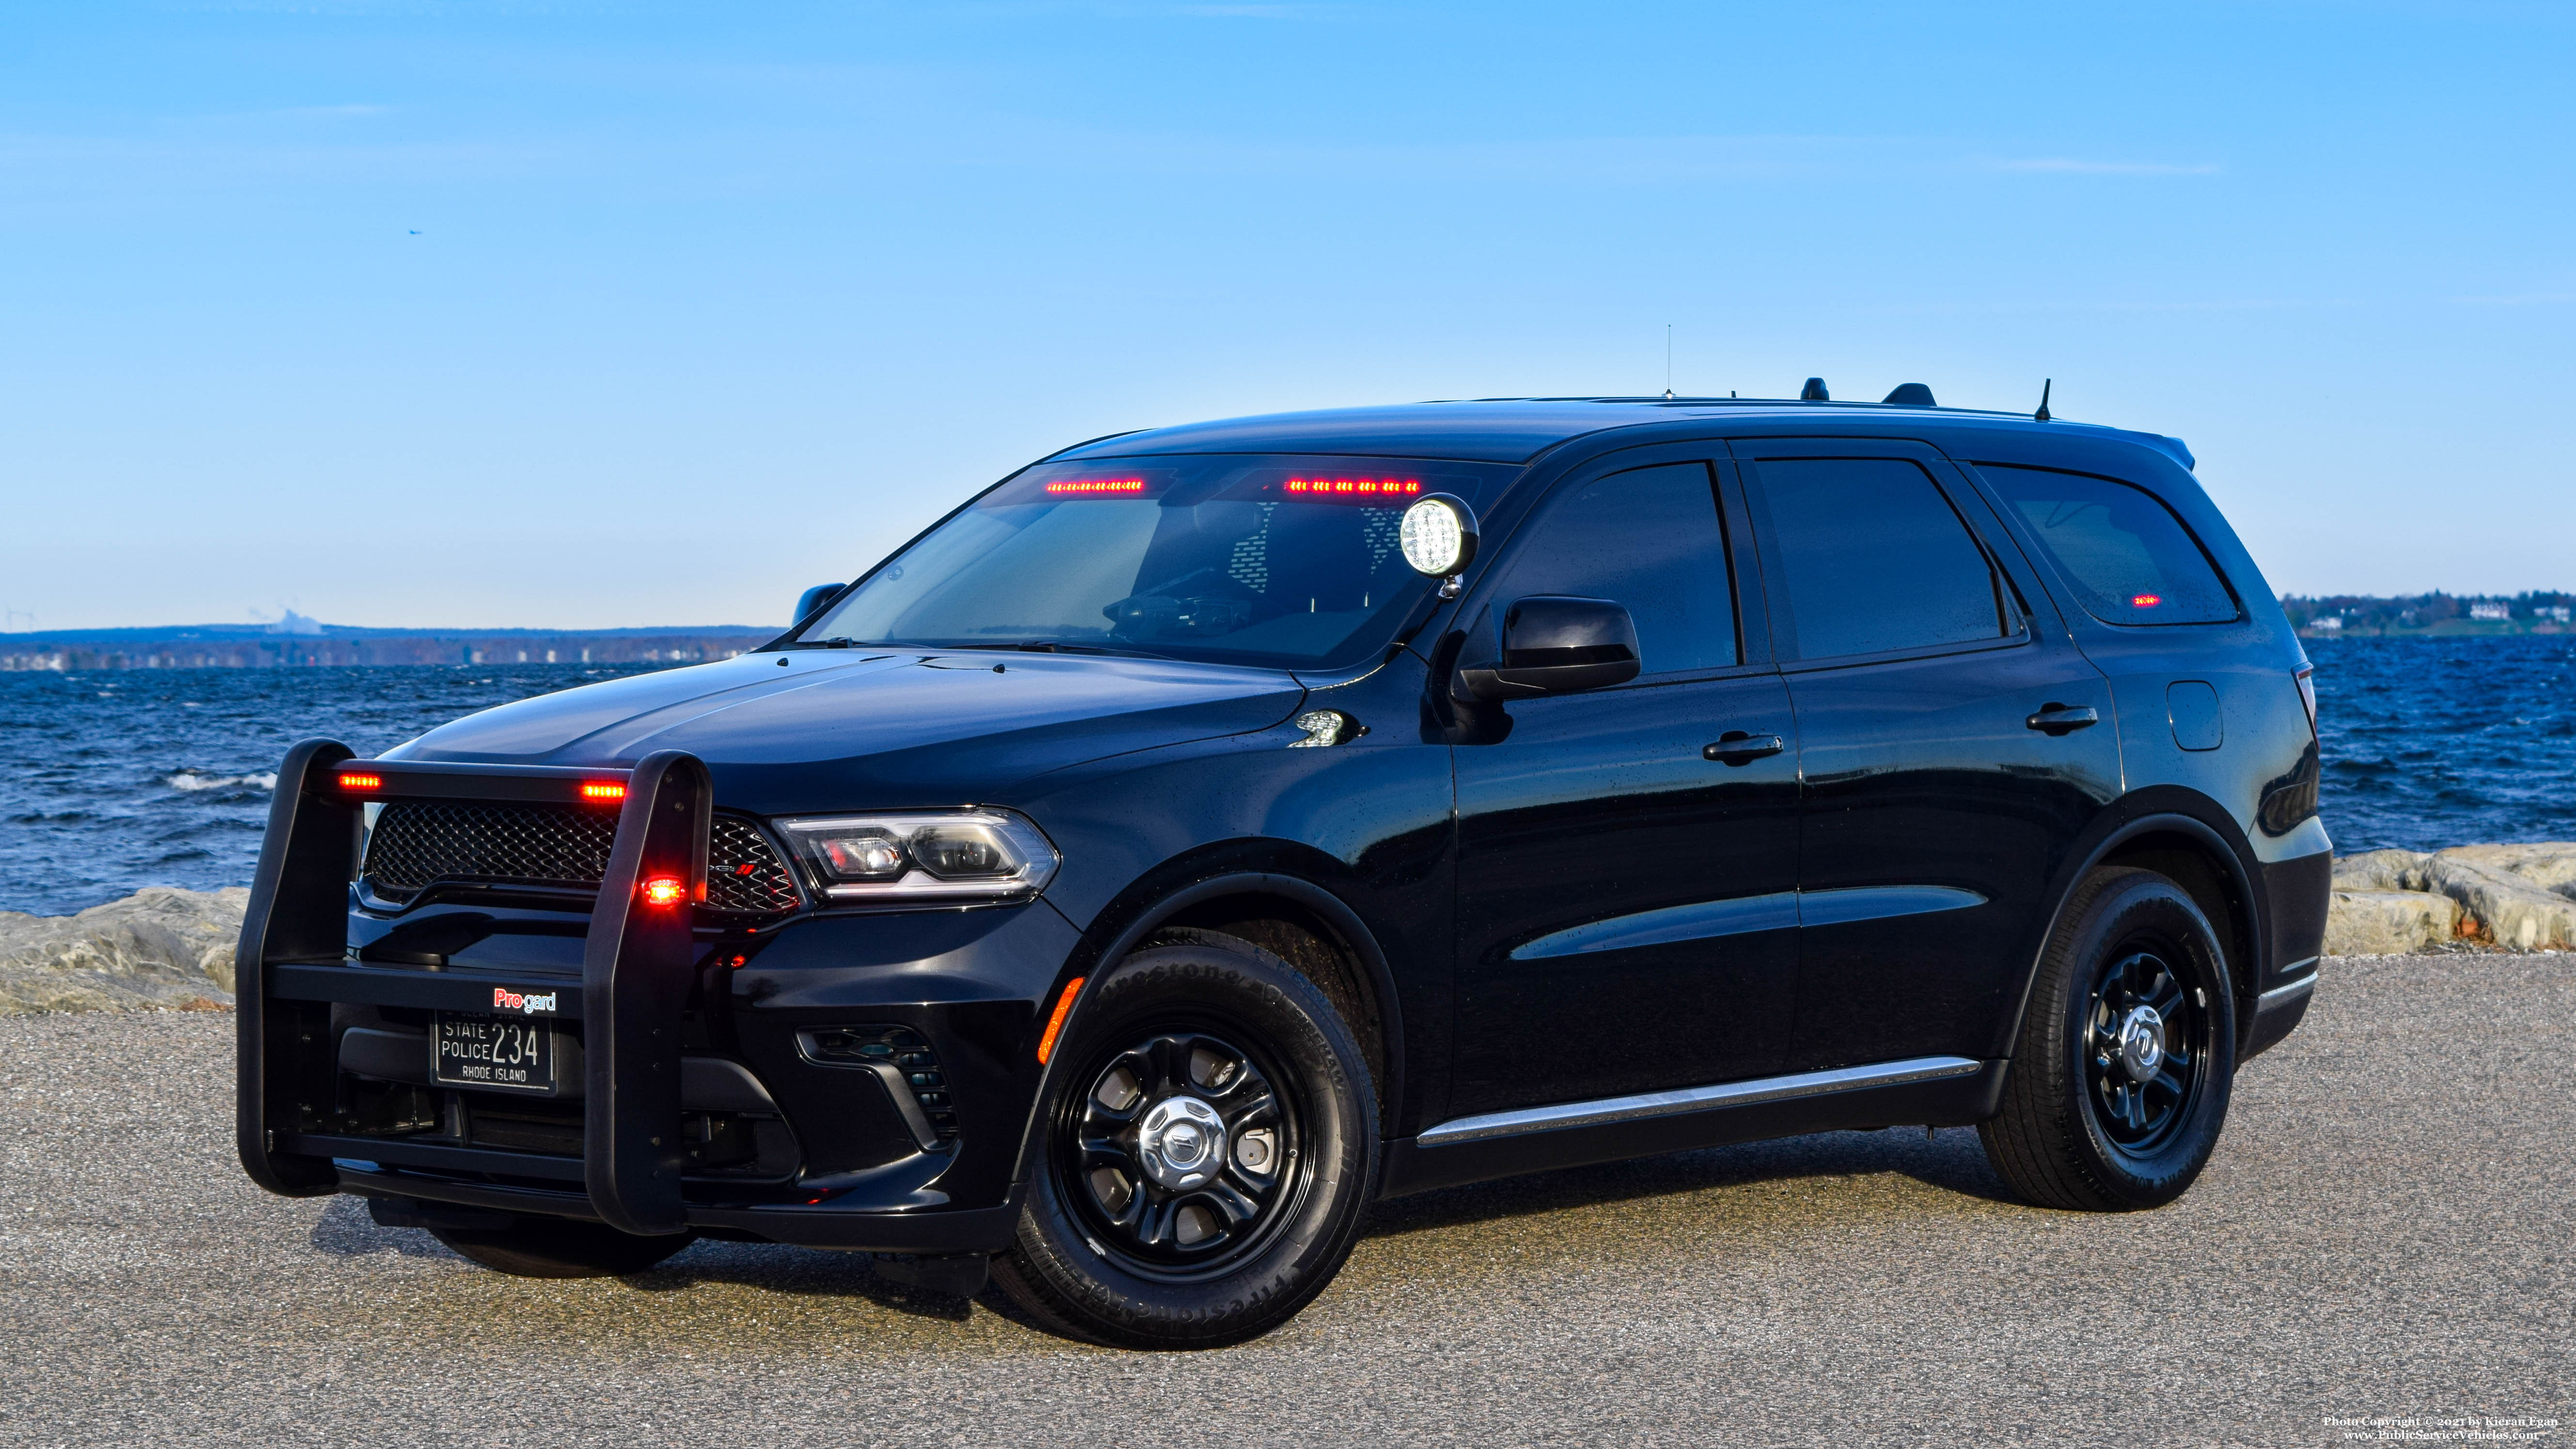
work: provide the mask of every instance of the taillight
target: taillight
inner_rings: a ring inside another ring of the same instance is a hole
[[[2313,738],[2318,737],[2318,706],[2313,680],[2313,665],[2307,665],[2295,671],[2294,678],[2300,697],[2310,723]]]

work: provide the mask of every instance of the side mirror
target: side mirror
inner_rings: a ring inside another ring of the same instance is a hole
[[[829,583],[808,588],[799,595],[791,620],[791,627],[803,623],[825,605],[847,585],[840,583]]]
[[[1479,700],[1496,701],[1582,691],[1626,683],[1642,671],[1634,621],[1623,605],[1607,600],[1560,596],[1532,596],[1513,602],[1503,620],[1500,663],[1461,668],[1459,677],[1470,695]]]

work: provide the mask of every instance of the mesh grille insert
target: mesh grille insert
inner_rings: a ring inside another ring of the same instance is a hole
[[[448,880],[546,885],[595,891],[604,877],[616,830],[616,812],[566,806],[403,801],[385,805],[369,838],[361,879],[373,895],[390,903],[407,903],[433,882]],[[800,903],[790,869],[756,826],[737,817],[717,816],[710,840],[708,908],[726,913],[775,915],[795,910]]]
[[[708,906],[714,910],[750,914],[782,914],[797,909],[801,902],[789,868],[759,829],[748,821],[719,814],[714,823],[709,853]]]

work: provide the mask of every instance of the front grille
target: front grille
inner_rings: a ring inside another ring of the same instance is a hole
[[[366,888],[378,899],[404,905],[433,883],[444,881],[530,885],[595,890],[604,878],[617,824],[616,812],[565,806],[404,801],[385,804],[371,831],[361,875]],[[731,914],[774,915],[793,911],[800,903],[794,880],[785,862],[756,825],[736,817],[718,816],[710,838],[708,909]]]
[[[711,835],[708,876],[708,906],[714,910],[746,914],[782,914],[797,909],[801,903],[793,875],[763,833],[748,820],[718,815]]]

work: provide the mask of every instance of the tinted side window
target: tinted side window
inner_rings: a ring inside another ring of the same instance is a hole
[[[1810,659],[1956,644],[1998,638],[2009,632],[1993,567],[1928,473],[1912,462],[1888,459],[1765,459],[1757,466],[1782,577],[1775,602],[1784,605],[1797,656]]]
[[[1558,500],[1538,522],[1511,565],[1497,603],[1534,595],[1571,595],[1615,600],[1630,610],[1638,631],[1645,674],[1729,666],[1738,661],[1735,617],[1724,536],[1708,467],[1695,462],[1651,467],[1610,475]]]
[[[2106,622],[2122,624],[2174,624],[2230,621],[2238,616],[2239,608],[2204,553],[2167,506],[2143,489],[2101,478],[2037,469],[1979,464],[1979,469],[2017,510],[2075,590],[2086,611]]]

